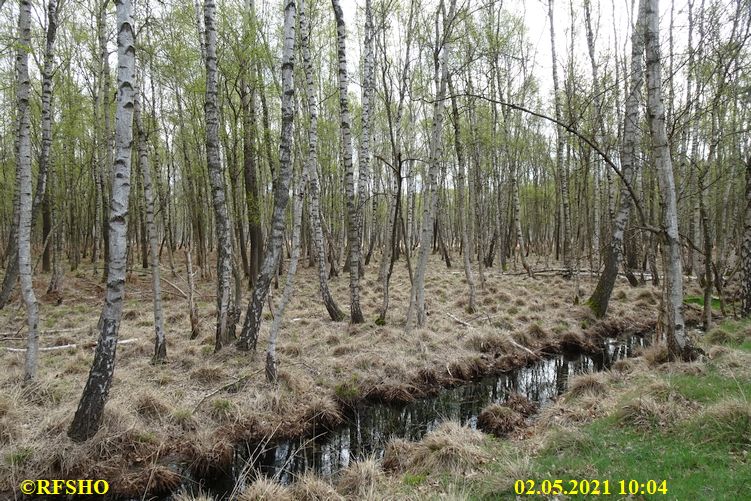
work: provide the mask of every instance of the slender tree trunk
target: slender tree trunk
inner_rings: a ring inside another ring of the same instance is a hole
[[[290,259],[285,286],[279,306],[275,309],[275,314],[270,331],[269,340],[267,351],[265,369],[266,377],[269,382],[276,383],[277,377],[276,342],[286,308],[290,301],[294,292],[294,282],[300,254],[300,242],[302,211],[305,193],[304,188],[306,184],[305,174],[303,174],[295,191],[293,214],[293,223],[292,246]]]
[[[346,199],[348,212],[347,227],[347,233],[349,252],[350,294],[350,322],[355,324],[364,322],[359,296],[360,292],[359,275],[361,248],[359,236],[360,207],[357,202],[357,194],[355,190],[352,141],[351,136],[351,120],[348,99],[348,87],[349,83],[346,54],[346,29],[343,12],[338,0],[331,0],[336,20],[337,30],[338,79],[341,129],[340,134],[342,145],[342,158],[344,166]]]
[[[295,24],[296,10],[294,0],[286,0],[284,12],[284,41],[282,59],[282,116],[279,167],[277,171],[278,176],[274,188],[274,207],[272,217],[272,228],[270,241],[265,253],[260,273],[252,292],[240,338],[237,343],[238,350],[255,350],[260,329],[263,306],[266,299],[271,281],[277,271],[284,237],[285,219],[285,211],[289,198],[289,188],[292,171],[291,149],[294,114],[294,83],[293,76],[294,64]]]
[[[88,379],[72,423],[68,431],[68,436],[75,441],[83,441],[93,437],[101,425],[104,409],[114,374],[117,340],[122,311],[125,281],[127,242],[127,223],[132,147],[132,127],[135,75],[135,45],[132,14],[132,4],[130,0],[117,0],[118,82],[117,109],[115,119],[115,133],[116,151],[112,181],[111,213],[109,218],[110,244],[106,298],[100,335]]]
[[[215,24],[216,4],[214,0],[205,0],[204,5],[204,20],[206,36],[206,83],[205,106],[207,163],[211,188],[215,219],[217,242],[217,317],[215,349],[217,351],[234,339],[234,327],[235,317],[233,308],[231,284],[232,278],[232,246],[231,229],[227,207],[225,188],[224,172],[220,155],[218,98],[217,83],[218,76],[216,51],[217,35]]]
[[[304,66],[310,123],[308,133],[308,156],[305,168],[309,185],[309,204],[308,209],[310,218],[313,242],[317,259],[319,286],[323,302],[331,319],[335,321],[343,320],[344,315],[331,294],[328,284],[326,257],[320,210],[320,189],[317,169],[318,159],[317,152],[318,136],[317,129],[318,113],[317,96],[313,76],[313,65],[311,59],[309,44],[310,28],[306,8],[305,0],[299,0],[300,35],[302,55]]]
[[[200,324],[194,301],[194,292],[195,288],[194,283],[194,273],[192,263],[190,247],[185,250],[186,259],[188,290],[188,302],[191,330],[190,339],[196,339],[200,332]]]
[[[151,256],[149,265],[151,269],[152,281],[155,339],[155,346],[153,359],[154,363],[163,363],[167,357],[161,294],[160,273],[160,263],[158,245],[158,237],[154,220],[154,200],[148,154],[148,136],[143,126],[141,115],[141,98],[140,91],[136,92],[134,107],[134,119],[137,130],[138,147],[138,157],[142,175],[146,218],[145,222],[148,235],[149,248]]]
[[[683,284],[681,248],[677,218],[677,200],[665,122],[665,111],[662,99],[662,84],[659,35],[659,0],[647,0],[646,15],[646,65],[648,97],[647,102],[647,113],[652,141],[652,145],[659,186],[662,197],[663,253],[665,264],[665,287],[663,319],[662,324],[671,357],[688,359],[691,355],[691,349],[685,326],[683,315]]]
[[[639,121],[639,110],[644,82],[643,75],[645,8],[645,0],[640,0],[637,22],[632,35],[631,67],[629,93],[627,97],[623,131],[623,143],[621,153],[621,166],[622,174],[628,184],[633,185],[638,167],[636,156],[636,150],[638,143]],[[604,269],[598,280],[595,290],[590,298],[588,303],[597,317],[601,318],[606,315],[611,295],[622,259],[624,234],[633,202],[627,186],[623,184],[621,189],[620,200],[620,205],[613,224],[613,230],[610,243],[606,250]]]
[[[429,163],[427,180],[424,188],[423,217],[420,239],[420,250],[410,294],[410,302],[406,319],[406,331],[411,330],[412,315],[416,314],[417,326],[423,326],[426,320],[425,299],[425,277],[431,242],[433,238],[433,225],[438,195],[437,191],[443,140],[442,139],[444,111],[444,99],[446,94],[450,48],[449,42],[451,27],[453,23],[456,6],[455,0],[451,0],[450,14],[444,18],[443,29],[443,36],[439,38],[438,20],[436,15],[436,37],[433,51],[434,71],[434,82],[436,90],[436,97],[433,106],[433,121],[429,144]]]
[[[556,132],[557,141],[556,146],[556,171],[559,177],[561,204],[563,254],[564,276],[570,279],[573,274],[572,237],[572,228],[569,199],[568,178],[568,169],[564,164],[564,139],[562,126],[556,125]],[[552,61],[552,72],[554,87],[555,119],[562,124],[562,116],[560,90],[557,67],[556,46],[554,23],[554,0],[548,0],[548,12],[550,28]]]
[[[741,300],[741,316],[746,317],[751,316],[751,155],[745,160],[745,175],[746,179],[745,188],[745,199],[746,203],[745,207],[743,239],[741,250],[741,290],[740,294]]]
[[[461,235],[461,240],[464,270],[469,289],[469,303],[467,309],[468,313],[473,313],[477,310],[476,299],[476,286],[471,266],[466,226],[464,193],[465,181],[465,158],[463,149],[459,114],[456,93],[450,76],[448,82],[448,86],[451,97],[452,117],[452,121],[454,129],[454,139],[455,151],[457,159],[457,177],[455,183],[455,188],[457,192],[457,208],[459,219],[458,223]]]
[[[18,43],[16,53],[16,94],[18,118],[16,159],[17,177],[17,184],[19,195],[19,223],[17,237],[17,254],[22,296],[26,307],[28,332],[24,376],[24,382],[35,379],[38,362],[38,323],[39,319],[38,304],[34,293],[31,262],[32,184],[31,138],[30,84],[28,66],[28,57],[31,46],[31,0],[21,0],[20,5],[18,23]]]

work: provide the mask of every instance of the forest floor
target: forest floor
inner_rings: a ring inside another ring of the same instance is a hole
[[[405,335],[403,326],[409,297],[409,279],[402,261],[395,266],[387,325],[374,324],[381,302],[377,261],[369,266],[362,282],[361,303],[367,322],[359,325],[330,321],[320,300],[315,269],[300,267],[296,291],[283,321],[278,348],[280,385],[268,385],[263,374],[263,354],[272,313],[266,310],[257,355],[237,351],[233,346],[214,354],[214,281],[197,280],[197,305],[203,329],[197,339],[191,341],[184,272],[175,277],[163,271],[164,302],[169,362],[158,366],[149,363],[153,347],[153,319],[149,273],[139,270],[129,274],[120,338],[136,340],[119,346],[115,376],[101,431],[85,444],[73,444],[65,434],[81,394],[90,367],[104,287],[89,268],[67,275],[61,297],[47,297],[40,293],[41,347],[75,344],[76,348],[41,352],[38,382],[21,386],[24,353],[6,351],[6,347],[23,348],[24,311],[17,300],[1,312],[0,393],[0,494],[15,492],[20,481],[27,478],[103,478],[110,481],[112,491],[131,496],[171,491],[182,479],[164,465],[185,459],[198,476],[232,463],[235,442],[298,436],[309,430],[314,422],[332,424],[341,419],[341,407],[359,400],[406,401],[451,384],[528,363],[533,353],[572,347],[587,349],[593,337],[654,329],[660,290],[649,285],[631,289],[625,279],[618,282],[607,319],[598,323],[584,304],[574,305],[575,286],[583,302],[594,287],[596,280],[588,275],[569,282],[554,274],[538,274],[534,280],[522,274],[486,270],[486,284],[478,290],[478,313],[467,313],[467,285],[461,268],[447,268],[434,255],[426,280],[428,324]],[[378,479],[388,478],[386,492],[422,497],[425,488],[438,493],[457,488],[480,495],[509,488],[486,479],[545,478],[543,472],[561,475],[565,461],[543,446],[551,432],[533,433],[534,425],[523,433],[538,437],[520,445],[502,445],[482,434],[477,448],[500,451],[478,456],[477,485],[453,482],[451,474],[427,477],[421,472],[372,477],[371,488],[381,489]],[[587,423],[619,407],[618,391],[608,391],[607,398],[589,396],[583,401],[590,407],[578,421],[566,412],[566,399],[547,410],[538,423],[553,423],[566,434],[568,424]],[[601,376],[606,387],[645,388],[640,378],[659,378],[660,370],[641,371],[648,363],[635,361],[631,370]],[[566,479],[575,473],[591,478],[610,472],[588,468],[586,455],[570,458]],[[348,310],[348,276],[344,273],[329,283],[342,310]],[[493,473],[493,465],[519,467],[504,452],[509,447],[523,463],[517,475]],[[718,360],[739,361],[745,354],[717,351]],[[36,291],[44,291],[48,276],[36,275]],[[608,430],[595,422],[591,431],[606,437]],[[698,285],[689,283],[686,294],[699,295]],[[681,364],[662,375],[686,373]],[[272,289],[274,299],[280,297],[284,276],[277,291]],[[573,434],[569,453],[578,446]],[[555,413],[561,411],[563,423],[557,423]],[[368,494],[357,487],[354,497]],[[538,455],[532,460],[526,453],[527,449]],[[632,431],[635,441],[644,432]],[[590,454],[602,453],[596,446]]]

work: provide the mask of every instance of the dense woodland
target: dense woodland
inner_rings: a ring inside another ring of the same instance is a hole
[[[130,391],[112,384],[119,363],[118,342],[129,335],[120,325],[133,276],[149,277],[140,308],[149,311],[149,353],[141,355],[157,365],[173,363],[172,343],[211,333],[213,352],[263,365],[252,378],[276,385],[286,360],[276,352],[290,330],[284,313],[306,280],[317,288],[316,299],[305,299],[308,312],[343,332],[359,324],[391,327],[407,340],[435,326],[439,312],[425,277],[430,273],[461,273],[449,296],[463,301],[449,328],[462,329],[492,305],[511,301],[487,289],[504,290],[504,276],[533,283],[551,275],[563,278],[553,292],[563,304],[606,320],[620,297],[612,294],[618,283],[659,288],[658,300],[636,315],[656,315],[655,343],[664,345],[671,360],[688,362],[703,356],[686,318],[685,288],[701,289],[701,328],[708,333],[716,319],[751,315],[751,4],[746,0],[553,0],[521,2],[453,0],[282,1],[228,0],[216,1],[0,0],[0,228],[2,275],[0,309],[15,309],[23,320],[1,328],[24,339],[22,385],[44,376],[45,304],[76,304],[76,283],[99,284],[99,304],[88,309],[99,320],[89,337],[98,338],[75,415],[68,415],[67,434],[75,443],[91,439],[101,427],[109,394]],[[163,302],[174,299],[191,323],[188,331],[165,318]],[[392,277],[402,276],[409,292],[394,299]],[[208,294],[215,307],[198,311],[196,303]]]

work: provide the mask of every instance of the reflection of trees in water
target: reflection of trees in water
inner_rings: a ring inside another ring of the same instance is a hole
[[[318,475],[329,476],[348,466],[350,462],[372,455],[381,457],[387,442],[394,437],[417,441],[443,421],[453,420],[475,427],[477,416],[487,404],[504,402],[511,393],[519,393],[543,406],[565,391],[570,377],[577,374],[601,371],[610,367],[617,360],[631,356],[636,348],[647,344],[644,338],[634,337],[623,341],[608,341],[603,343],[601,352],[589,354],[570,352],[542,360],[532,365],[497,376],[483,379],[440,391],[436,397],[420,399],[405,405],[366,404],[352,410],[346,417],[345,424],[333,431],[316,429],[317,438],[297,439],[279,443],[258,456],[256,466],[265,475],[278,477],[283,484],[292,481],[294,477],[308,470],[314,470]]]

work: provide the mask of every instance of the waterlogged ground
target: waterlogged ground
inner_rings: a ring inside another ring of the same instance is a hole
[[[585,306],[575,304],[575,282],[544,274],[533,280],[517,272],[486,271],[487,282],[478,292],[479,312],[466,313],[466,286],[462,272],[432,260],[426,282],[428,325],[405,335],[403,325],[410,284],[402,262],[395,268],[391,296],[391,307],[386,326],[374,325],[382,295],[377,284],[378,261],[372,262],[363,281],[362,304],[367,323],[356,326],[329,321],[320,303],[314,269],[302,267],[297,283],[301,284],[283,322],[279,349],[280,384],[276,387],[264,382],[262,358],[230,349],[213,353],[214,283],[198,279],[197,303],[203,330],[197,340],[190,340],[185,276],[164,271],[169,363],[158,366],[150,364],[153,335],[149,275],[142,272],[130,274],[120,338],[134,341],[119,346],[115,378],[101,431],[86,444],[72,444],[65,435],[87,376],[97,336],[93,329],[99,316],[104,289],[99,278],[86,269],[66,278],[62,297],[45,297],[46,276],[38,276],[35,283],[41,302],[42,347],[75,344],[76,348],[42,352],[38,383],[27,387],[20,386],[24,354],[0,350],[0,395],[0,493],[11,495],[21,478],[107,478],[114,491],[135,497],[168,493],[185,481],[177,465],[187,463],[193,478],[216,478],[233,469],[236,443],[256,443],[272,437],[274,442],[308,434],[318,425],[338,426],[346,415],[346,409],[362,401],[408,402],[426,396],[439,389],[536,361],[525,348],[541,353],[588,345],[588,339],[621,330],[645,331],[654,325],[660,292],[648,285],[631,289],[624,280],[617,285],[608,324],[597,324]],[[2,346],[23,348],[23,312],[17,301],[0,312]],[[330,282],[335,297],[346,311],[348,277],[337,277]],[[595,282],[583,276],[578,282],[580,298],[586,298]],[[259,344],[263,350],[270,317],[267,310]]]

